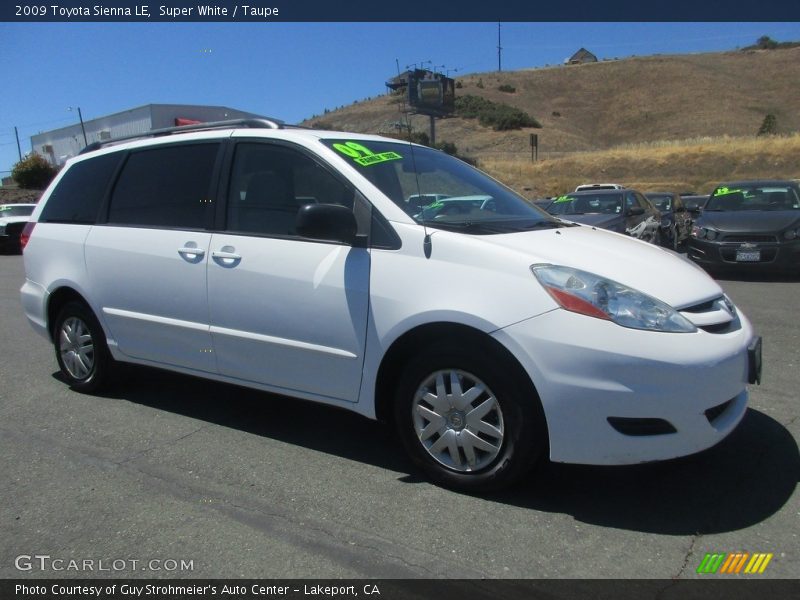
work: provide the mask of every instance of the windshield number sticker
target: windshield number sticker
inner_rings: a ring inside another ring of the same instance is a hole
[[[355,142],[346,142],[345,144],[337,143],[332,146],[341,153],[351,158],[361,166],[368,166],[379,163],[394,160],[402,159],[401,155],[393,151],[376,154],[364,146]]]
[[[745,190],[731,189],[724,187],[722,187],[714,192],[714,197],[721,196],[727,196],[731,194],[742,194],[746,198],[752,197],[752,194]]]
[[[559,203],[568,202],[572,200],[572,197],[564,195],[557,198],[554,202],[555,203]]]

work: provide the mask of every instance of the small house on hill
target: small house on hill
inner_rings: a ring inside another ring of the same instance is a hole
[[[595,55],[584,48],[581,48],[569,58],[566,60],[567,64],[582,64],[586,63],[599,62]]]

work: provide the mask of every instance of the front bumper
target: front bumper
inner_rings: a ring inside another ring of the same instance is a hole
[[[702,266],[713,268],[713,267],[770,270],[795,270],[800,269],[800,239],[790,240],[784,240],[775,235],[776,241],[754,241],[750,242],[712,241],[691,237],[689,243],[687,254],[690,259]],[[737,260],[737,255],[741,255],[743,251],[757,251],[759,255],[759,260],[753,261]],[[739,236],[743,239],[748,236]]]
[[[754,338],[750,323],[741,314],[729,331],[717,334],[701,330],[690,335],[640,331],[559,309],[497,331],[493,335],[518,357],[537,388],[543,407],[549,432],[551,461],[603,465],[630,464],[674,458],[695,453],[715,445],[731,433],[745,414],[748,395],[746,384],[751,376],[748,348]],[[647,425],[638,433],[633,433],[619,422]],[[650,424],[668,422],[671,433],[660,432]]]

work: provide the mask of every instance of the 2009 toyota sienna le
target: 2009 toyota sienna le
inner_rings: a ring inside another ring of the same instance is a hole
[[[53,343],[59,367],[73,389],[91,393],[109,381],[115,361],[148,365],[329,404],[394,423],[412,460],[437,482],[463,490],[492,490],[520,479],[538,458],[585,464],[627,464],[671,458],[700,451],[724,439],[745,415],[749,384],[759,380],[761,344],[747,319],[704,272],[679,256],[625,236],[554,219],[480,171],[440,151],[376,136],[308,130],[260,120],[197,125],[99,145],[71,160],[44,194],[23,235],[26,280],[20,295],[32,327]]]

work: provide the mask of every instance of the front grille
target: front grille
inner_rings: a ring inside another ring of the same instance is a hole
[[[708,333],[717,334],[721,333],[725,333],[731,330],[731,322],[723,323],[711,325],[703,326],[698,327]]]
[[[773,235],[747,234],[733,234],[729,235],[723,235],[719,240],[723,242],[738,243],[745,243],[749,242],[754,243],[777,243],[777,236]]]
[[[733,403],[734,399],[732,399],[721,404],[708,409],[704,413],[710,423],[713,424],[715,420],[721,416],[729,406]]]
[[[708,333],[717,334],[730,332],[735,328],[738,322],[736,318],[736,309],[723,295],[710,300],[680,309],[679,312],[697,327]]]

